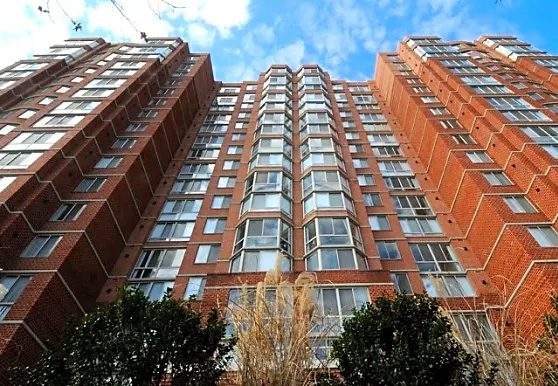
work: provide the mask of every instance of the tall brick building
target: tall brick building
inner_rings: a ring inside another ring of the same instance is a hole
[[[186,43],[174,38],[150,39],[146,44],[110,44],[101,39],[68,40],[44,54],[16,63],[0,72],[0,332],[0,368],[35,360],[48,342],[56,342],[67,319],[113,299],[122,285],[138,286],[152,299],[160,299],[169,288],[177,299],[195,296],[205,305],[226,304],[242,283],[256,284],[282,254],[281,268],[293,274],[303,271],[315,272],[320,306],[332,322],[341,322],[353,308],[383,292],[426,293],[440,299],[462,322],[463,332],[475,340],[476,329],[466,322],[473,319],[488,329],[504,308],[522,317],[507,322],[525,333],[540,332],[540,317],[549,306],[549,294],[558,287],[558,171],[558,59],[510,36],[482,37],[475,42],[445,42],[435,37],[413,37],[402,40],[396,52],[379,54],[374,81],[354,82],[333,79],[316,64],[295,69],[274,64],[255,81],[227,84],[214,80],[209,54],[191,54]]]

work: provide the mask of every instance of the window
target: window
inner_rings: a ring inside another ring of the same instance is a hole
[[[148,109],[143,109],[138,115],[138,117],[143,118],[152,118],[157,116],[159,112],[158,110]]]
[[[95,168],[99,169],[106,168],[114,168],[118,167],[121,162],[123,158],[124,157],[114,156],[110,156],[108,157],[103,157],[99,160],[95,166]]]
[[[353,158],[353,164],[355,168],[364,168],[369,166],[368,161],[367,159],[361,158]]]
[[[185,253],[185,249],[146,249],[148,250],[143,250],[130,276],[130,279],[174,279],[178,273],[180,267]]]
[[[135,144],[136,140],[132,138],[119,138],[117,139],[116,139],[111,148],[116,149],[128,149],[132,148]]]
[[[402,196],[392,196],[392,201],[398,215],[399,216],[430,216],[434,215],[433,211],[430,208],[424,196],[414,195],[410,195]]]
[[[551,144],[558,143],[558,126],[528,126],[526,127],[522,127],[521,130],[532,139],[537,143],[542,144]]]
[[[52,97],[47,97],[43,98],[41,101],[37,102],[42,105],[47,105],[54,101],[56,99]]]
[[[430,91],[427,87],[412,87],[413,91],[418,94],[427,93],[431,92]]]
[[[464,275],[441,275],[435,276],[431,275],[421,275],[422,282],[429,296],[434,297],[468,297],[475,296],[475,293],[466,276]]]
[[[232,145],[228,147],[227,154],[229,155],[242,154],[243,152],[243,146]]]
[[[366,269],[366,263],[364,258],[353,249],[320,248],[309,255],[306,260],[308,271],[337,270],[342,270],[346,269],[350,270],[361,269]]]
[[[195,225],[195,221],[157,221],[154,227],[149,238],[150,240],[171,241],[185,241],[189,240]]]
[[[499,110],[508,110],[513,109],[526,110],[533,109],[533,106],[531,105],[521,97],[485,97],[486,100],[494,107]]]
[[[467,157],[469,158],[471,162],[476,163],[491,163],[492,161],[488,155],[485,152],[481,151],[474,151],[472,152],[466,152]]]
[[[403,174],[412,174],[409,164],[405,161],[378,161],[378,166],[382,175],[385,176]]]
[[[309,252],[319,246],[329,246],[344,245],[355,246],[362,250],[362,238],[360,232],[359,227],[354,224],[346,218],[319,217],[307,223],[304,227],[306,252]]]
[[[221,248],[219,244],[200,244],[198,247],[194,263],[196,264],[207,263],[212,263],[216,262],[219,256],[220,252],[220,248]]]
[[[363,196],[364,205],[366,206],[375,207],[381,206],[383,205],[380,194],[374,193],[364,193]]]
[[[510,94],[512,93],[507,87],[499,85],[478,85],[476,86],[469,86],[478,94]]]
[[[507,177],[503,172],[499,172],[487,171],[489,172],[484,172],[482,173],[487,181],[488,181],[490,185],[495,186],[510,186],[514,184],[507,178]]]
[[[230,206],[230,204],[232,196],[228,195],[215,195],[213,199],[211,208],[214,209],[228,209]]]
[[[3,320],[24,290],[26,286],[31,280],[31,276],[19,276],[8,275],[0,277],[0,320]]]
[[[222,218],[207,218],[206,221],[204,228],[203,233],[208,234],[223,233],[225,228],[226,223],[226,219]]]
[[[164,205],[158,217],[158,221],[173,221],[192,220],[196,220],[202,204],[203,199],[189,199],[185,200],[167,200]]]
[[[445,120],[440,120],[438,121],[443,128],[446,129],[453,129],[462,128],[462,125],[455,119],[443,119]]]
[[[0,192],[1,192],[7,188],[16,178],[15,176],[0,176]]]
[[[311,194],[304,199],[303,206],[305,215],[314,210],[342,210],[344,209],[354,213],[354,206],[352,200],[343,193],[339,192],[317,192]]]
[[[556,231],[552,227],[548,226],[534,226],[532,227],[528,227],[528,230],[531,235],[538,243],[542,247],[558,247],[558,235]]]
[[[203,295],[204,290],[207,278],[205,277],[193,276],[188,278],[188,282],[186,290],[184,294],[184,299],[187,300],[191,298],[198,299],[196,300],[201,300]]]
[[[372,147],[374,154],[378,157],[387,157],[402,156],[402,154],[399,146],[374,146]]]
[[[109,78],[96,78],[91,81],[86,85],[83,87],[88,88],[111,88],[109,89],[117,88],[126,82],[127,79]]]
[[[375,185],[375,179],[373,175],[357,175],[357,178],[360,186],[370,186]]]
[[[419,271],[424,272],[462,272],[463,270],[461,266],[457,260],[452,248],[446,243],[411,243],[409,245]]]
[[[78,90],[75,94],[72,95],[73,98],[86,97],[93,97],[104,98],[110,96],[114,91],[114,89],[102,88],[90,88],[88,89],[82,89]]]
[[[508,120],[513,121],[551,121],[551,119],[547,116],[541,112],[537,110],[514,110],[510,111],[502,111],[503,114]]]
[[[429,109],[432,114],[435,115],[448,115],[450,114],[448,110],[446,108],[442,107],[438,107],[434,108],[431,108]]]
[[[173,281],[151,281],[149,282],[130,283],[130,286],[137,288],[142,291],[149,301],[161,301],[166,294],[171,292],[173,287],[174,283]]]
[[[387,121],[383,114],[364,113],[360,113],[359,116],[363,123],[383,122]]]
[[[507,196],[503,198],[505,202],[511,210],[515,213],[536,213],[537,211],[532,205],[525,197],[521,196]]]
[[[102,186],[106,180],[106,178],[102,177],[85,177],[75,189],[74,191],[77,192],[97,192]]]
[[[39,235],[34,238],[21,254],[22,257],[45,257],[49,256],[56,247],[62,238],[62,236],[58,235]]]
[[[436,219],[432,218],[399,218],[400,224],[405,234],[411,236],[421,236],[433,234],[441,234],[442,231]]]
[[[300,145],[301,151],[301,157],[303,158],[311,152],[330,152],[338,150],[339,146],[336,141],[335,141],[330,138],[309,138],[304,142]],[[285,145],[280,142],[279,141],[279,145],[284,147]]]
[[[83,211],[87,205],[78,203],[63,203],[52,216],[49,221],[75,221]]]
[[[185,178],[200,179],[205,178],[209,179],[213,172],[215,165],[214,163],[185,163],[181,169],[179,175],[180,178]]]
[[[84,117],[83,115],[69,115],[61,114],[59,115],[47,115],[43,116],[40,120],[33,124],[34,127],[72,127],[78,124]]]
[[[452,135],[451,137],[455,143],[460,144],[470,145],[471,144],[475,144],[475,142],[473,138],[468,134],[454,134],[456,135]]]
[[[8,145],[4,146],[3,150],[48,150],[59,140],[66,134],[62,132],[25,132],[20,134],[9,143]]]
[[[457,326],[460,333],[460,337],[469,342],[491,342],[498,341],[498,337],[494,330],[490,321],[485,312],[452,312],[451,318]]]
[[[309,168],[313,166],[337,166],[345,171],[345,166],[343,160],[335,153],[311,153],[302,160],[302,170],[304,171]]]
[[[54,92],[59,93],[64,93],[70,90],[70,88],[65,86],[63,86],[59,88]]]
[[[352,316],[354,310],[360,308],[369,301],[368,287],[339,287],[337,288],[317,288],[317,299],[320,315],[323,315],[323,320],[320,322],[321,326],[316,326],[317,329],[322,329],[329,334],[337,334],[341,332],[342,326],[344,321]]]
[[[28,167],[44,153],[37,152],[0,152],[0,169],[25,169]]]
[[[177,178],[175,182],[171,191],[174,193],[191,194],[205,193],[209,185],[210,179],[208,178]]]
[[[9,87],[15,83],[15,81],[13,80],[0,80],[0,90],[3,90]]]
[[[382,231],[391,230],[391,227],[388,219],[387,216],[383,215],[377,216],[379,215],[368,216],[370,228],[374,231]]]
[[[471,75],[469,76],[463,76],[461,77],[462,81],[468,85],[501,85],[496,79],[490,76],[485,76]]]
[[[382,259],[389,259],[389,260],[401,258],[397,245],[396,241],[376,241],[376,245],[379,253],[379,257]]]
[[[242,223],[237,229],[235,243],[234,252],[238,252],[243,248],[272,248],[281,249],[290,254],[291,248],[292,227],[287,223],[277,218],[259,218],[257,219],[250,219]]]
[[[240,165],[240,161],[238,160],[225,160],[223,166],[223,170],[234,170],[238,169]]]
[[[197,145],[211,145],[213,146],[208,146],[206,147],[219,148],[222,146],[220,146],[224,141],[224,136],[218,135],[198,135],[195,139],[194,144]]]
[[[549,153],[553,158],[558,159],[558,145],[542,145],[543,149]]]
[[[411,295],[413,294],[412,287],[411,287],[409,279],[406,273],[392,273],[391,276],[395,289],[398,293],[407,295]]]
[[[289,258],[283,255],[278,250],[264,250],[252,251],[244,250],[232,260],[230,270],[232,272],[266,272],[275,268],[278,262],[282,271],[290,271],[290,262]]]
[[[100,101],[79,101],[73,102],[67,101],[69,102],[63,102],[57,106],[54,110],[51,111],[52,114],[85,114],[89,113],[93,110],[100,105]]]
[[[396,140],[394,135],[392,134],[371,134],[366,137],[371,145],[383,145],[381,144],[388,145],[397,144],[397,140]]]
[[[16,128],[16,126],[9,124],[2,124],[2,126],[0,126],[0,135],[6,135],[8,134]]]
[[[383,179],[386,186],[389,190],[411,190],[418,189],[419,187],[418,183],[414,177],[384,177]]]
[[[226,177],[219,177],[218,184],[218,188],[232,188],[235,186],[236,182],[236,177],[228,177],[224,176]]]
[[[291,203],[282,193],[256,193],[248,195],[242,204],[241,213],[245,213],[248,211],[282,211],[289,215],[291,214]]]
[[[350,195],[350,192],[348,180],[340,173],[336,171],[313,171],[304,177],[302,182],[303,190],[303,195],[306,196],[313,191],[344,191]]]
[[[349,145],[349,151],[352,153],[356,153],[365,151],[363,145]]]
[[[429,104],[434,103],[439,103],[439,101],[437,97],[433,96],[424,96],[426,97],[421,97],[422,102],[425,103]]]

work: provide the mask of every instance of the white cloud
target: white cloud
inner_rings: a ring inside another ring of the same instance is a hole
[[[63,14],[55,2],[51,2],[50,9],[50,14],[42,13],[37,10],[37,0],[19,0],[10,2],[2,1],[0,21],[0,40],[3,53],[0,57],[0,67],[4,67],[18,60],[22,60],[40,52],[44,52],[52,45],[62,41],[71,35],[71,23],[67,16]],[[65,1],[59,0],[69,15],[78,20],[85,10],[84,1],[80,0]]]
[[[457,0],[421,0],[417,6],[417,10],[412,18],[413,34],[432,35],[436,35],[441,37],[446,40],[474,40],[482,34],[501,33],[505,31],[509,32],[512,28],[505,20],[494,20],[490,19],[490,23],[486,23],[486,19],[481,15],[472,15],[469,6]]]
[[[209,48],[213,45],[216,35],[216,30],[209,28],[200,23],[194,22],[187,25],[187,32],[184,38],[188,43],[193,44],[199,47]]]
[[[250,0],[189,0],[182,2],[177,1],[171,1],[172,4],[185,7],[174,11],[172,17],[181,16],[186,22],[202,21],[209,26],[213,27],[218,30],[221,36],[226,38],[231,36],[231,30],[234,28],[241,28],[249,21],[250,15],[249,10]]]
[[[228,39],[234,30],[243,28],[250,19],[250,0],[169,0],[168,3],[160,0],[118,0],[117,4],[121,6],[124,17],[109,0],[58,0],[54,1],[22,0],[2,0],[0,4],[0,41],[4,53],[0,58],[0,66],[6,66],[16,61],[46,50],[49,46],[59,43],[70,37],[89,36],[102,36],[105,40],[113,42],[128,41],[137,42],[141,41],[140,32],[144,32],[151,37],[180,36],[192,43],[194,49],[200,48],[207,49],[213,45],[217,36]],[[77,32],[73,31],[70,17],[82,24],[84,30]],[[269,40],[273,38],[273,30],[261,29],[259,32],[263,38]],[[37,6],[50,4],[50,14],[39,12]],[[175,9],[167,4],[172,4],[179,7]]]
[[[298,68],[303,62],[305,55],[305,44],[303,40],[299,39],[291,43],[285,45],[279,46],[269,44],[271,41],[266,42],[265,37],[259,41],[250,38],[250,36],[257,36],[258,32],[264,31],[268,31],[268,39],[272,38],[271,31],[268,26],[262,26],[261,25],[247,33],[247,38],[244,42],[243,50],[228,50],[229,55],[234,57],[226,72],[224,80],[229,81],[252,80],[256,80],[261,72],[265,71],[271,64],[287,64],[293,69]]]
[[[364,51],[375,53],[386,37],[387,32],[385,27],[379,19],[379,15],[370,12],[370,7],[360,5],[354,0],[325,0],[319,7],[313,3],[307,2],[301,4],[298,13],[306,16],[300,19],[300,27],[304,33],[305,39],[313,49],[317,51],[318,55],[327,69],[335,73],[340,73],[342,68],[347,62],[351,55]]]

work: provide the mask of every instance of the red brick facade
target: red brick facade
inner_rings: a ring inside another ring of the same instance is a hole
[[[47,344],[55,344],[68,318],[115,299],[118,289],[127,284],[138,285],[154,299],[170,286],[177,299],[196,293],[205,307],[226,305],[230,289],[262,280],[272,255],[281,251],[288,257],[290,276],[307,269],[315,272],[318,289],[353,290],[352,304],[360,304],[355,288],[366,287],[369,298],[395,291],[429,293],[456,312],[488,311],[494,322],[502,306],[523,311],[524,319],[512,321],[526,335],[541,332],[540,318],[549,307],[549,296],[558,286],[557,186],[558,120],[554,102],[558,97],[558,60],[509,37],[484,37],[475,42],[444,42],[434,37],[404,38],[396,53],[379,54],[374,81],[362,82],[333,81],[319,66],[307,65],[295,71],[276,64],[254,81],[226,85],[214,80],[209,54],[191,54],[181,39],[161,38],[142,44],[110,44],[101,39],[70,40],[43,56],[14,64],[0,73],[0,156],[0,265],[9,296],[0,302],[0,380],[10,365],[33,362]],[[31,133],[64,133],[53,143],[22,141],[20,135]],[[74,218],[56,219],[64,203],[84,206]],[[19,152],[41,152],[33,162],[20,164]],[[552,134],[541,139],[528,135],[532,125]],[[335,291],[340,308],[347,306],[339,293]],[[14,281],[18,276],[25,284],[18,290]],[[517,205],[530,205],[524,214]]]

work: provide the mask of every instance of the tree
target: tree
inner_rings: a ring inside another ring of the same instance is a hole
[[[398,295],[394,297],[381,296],[372,304],[367,304],[344,323],[344,330],[339,339],[333,342],[333,357],[338,360],[340,372],[346,386],[359,385],[427,385],[431,386],[464,385],[492,385],[497,370],[493,367],[487,370],[487,378],[482,376],[478,357],[467,352],[452,335],[450,322],[440,314],[437,302],[423,295],[415,296]]]
[[[202,314],[192,309],[191,303],[172,299],[168,295],[161,301],[151,302],[138,290],[129,289],[124,291],[118,301],[88,314],[81,319],[71,323],[64,334],[59,349],[46,351],[35,366],[13,369],[12,382],[17,386],[43,385],[47,386],[72,385],[135,385],[216,385],[220,377],[225,371],[225,366],[232,343],[223,343],[226,325],[213,308],[204,321]]]

